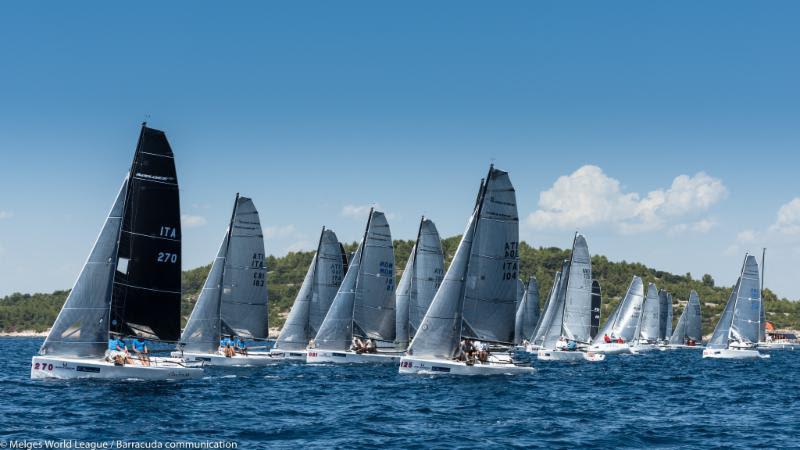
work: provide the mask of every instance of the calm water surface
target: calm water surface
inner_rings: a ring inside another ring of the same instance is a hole
[[[475,378],[400,376],[396,367],[370,367],[287,364],[255,369],[208,369],[204,379],[176,382],[108,381],[30,381],[29,376],[30,357],[39,349],[42,339],[0,338],[0,442],[10,439],[145,440],[232,440],[241,448],[377,448],[598,447],[694,447],[791,447],[800,445],[800,351],[773,352],[771,359],[745,362],[702,360],[699,351],[655,352],[640,356],[612,356],[597,364],[549,364],[534,362],[537,372],[528,376]]]

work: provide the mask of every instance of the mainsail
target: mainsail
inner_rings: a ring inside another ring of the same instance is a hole
[[[606,322],[603,328],[597,335],[594,341],[596,343],[602,343],[606,335],[613,339],[621,338],[626,342],[633,340],[637,335],[638,326],[642,312],[642,307],[644,295],[644,291],[642,279],[638,276],[634,276],[625,296],[616,309]]]
[[[591,324],[590,333],[593,340],[596,337],[598,332],[601,318],[601,309],[602,305],[601,286],[597,280],[593,280],[592,284],[591,313]]]
[[[112,290],[110,318],[110,331],[122,335],[135,335],[151,339],[178,341],[180,334],[181,268],[181,234],[179,192],[173,153],[163,131],[149,128],[143,125],[128,179],[125,197]]]
[[[317,250],[313,256],[311,263],[291,310],[275,344],[275,348],[286,350],[301,350],[306,348],[310,339],[315,336],[323,319],[329,308],[347,270],[347,258],[346,253],[332,230],[328,230],[323,227],[318,243]]]
[[[127,185],[126,177],[95,243],[93,248],[48,335],[40,350],[40,354],[85,357],[102,357],[107,347],[109,306],[112,273],[116,265],[116,251]]]
[[[408,349],[410,355],[449,359],[457,356],[461,336],[499,342],[512,342],[516,297],[518,220],[514,192],[507,173],[490,167],[489,175],[486,179],[453,260],[427,312]]]
[[[251,339],[266,339],[268,335],[268,297],[263,236],[258,213],[251,199],[237,195],[237,200],[231,225],[230,239],[226,256],[222,286],[220,315],[222,326],[222,332]]]
[[[484,341],[509,344],[513,341],[519,256],[518,252],[519,224],[515,192],[507,172],[501,171],[491,167],[487,176],[480,199],[474,241],[470,247],[471,252],[467,269],[464,299],[464,325],[463,336]]]
[[[741,281],[738,287],[731,328],[731,338],[743,342],[756,343],[758,342],[761,325],[761,316],[762,304],[758,264],[755,256],[747,254],[741,274]]]
[[[396,291],[397,312],[396,317],[396,341],[399,347],[405,349],[411,336],[415,333],[443,279],[444,271],[444,257],[439,234],[433,222],[423,217],[420,223],[417,239],[410,255]]]
[[[363,238],[351,260],[350,266],[326,315],[314,340],[314,347],[323,349],[348,350],[354,335],[386,341],[393,341],[395,337],[394,255],[389,227],[383,213],[371,210]]]
[[[515,345],[519,345],[524,340],[532,339],[540,315],[538,283],[535,277],[530,276],[527,288],[524,291],[522,299],[517,309],[515,321]]]
[[[647,291],[647,295],[644,301],[640,330],[639,334],[639,338],[651,341],[656,341],[659,337],[660,319],[659,315],[660,305],[659,293],[655,284],[649,282]]]
[[[585,343],[591,343],[591,308],[592,283],[591,260],[584,235],[576,234],[574,239],[566,287],[562,331],[562,335],[567,339]]]
[[[667,310],[666,317],[667,317],[665,329],[665,335],[664,339],[669,340],[673,332],[673,301],[672,294],[668,293],[667,296]]]

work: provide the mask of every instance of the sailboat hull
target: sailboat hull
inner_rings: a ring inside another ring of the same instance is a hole
[[[758,349],[766,351],[777,350],[800,350],[800,343],[776,343],[773,342],[769,343],[758,343]]]
[[[769,355],[762,354],[758,350],[750,349],[707,349],[709,348],[703,350],[703,358],[722,359],[748,359],[769,358]]]
[[[589,350],[594,352],[606,354],[622,354],[631,353],[631,348],[629,344],[625,343],[602,343],[590,346]]]
[[[180,357],[190,362],[202,363],[206,366],[244,367],[257,367],[270,365],[276,363],[276,359],[271,357],[268,353],[257,354],[252,352],[247,356],[239,354],[231,357],[227,357],[221,354],[217,353],[212,354],[208,353],[178,352],[173,352],[172,357]]]
[[[285,350],[271,349],[270,352],[271,357],[276,360],[281,361],[301,361],[305,362],[306,360],[307,351],[305,349],[301,350]]]
[[[402,354],[398,352],[396,353],[381,352],[377,353],[364,353],[360,354],[350,351],[335,351],[314,349],[307,351],[306,358],[306,363],[324,363],[347,364],[397,364],[400,360]]]
[[[76,379],[83,378],[116,379],[168,380],[197,378],[203,376],[203,369],[199,367],[191,367],[179,360],[170,358],[151,358],[151,366],[142,366],[136,360],[133,364],[118,366],[99,358],[74,358],[50,356],[33,356],[31,366],[31,379]]]
[[[485,363],[475,363],[470,365],[462,361],[449,360],[404,356],[400,361],[399,373],[404,374],[437,375],[480,375],[484,376],[489,375],[519,375],[535,372],[534,368],[530,366],[523,366],[514,364],[510,358],[501,360],[498,358],[490,357],[489,361]]]
[[[543,349],[538,351],[537,355],[537,359],[543,361],[553,361],[576,362],[586,361],[591,362],[597,362],[605,360],[605,355],[590,351],[588,352],[576,351],[547,350]]]

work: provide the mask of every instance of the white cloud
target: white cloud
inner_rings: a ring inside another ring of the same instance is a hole
[[[776,222],[770,227],[770,231],[775,231],[787,235],[796,235],[800,234],[800,196],[783,205],[778,210]]]
[[[263,235],[266,239],[283,238],[294,236],[297,234],[295,226],[292,224],[282,226],[273,226],[267,227],[263,229]]]
[[[184,228],[188,228],[204,226],[207,222],[206,218],[202,216],[185,214],[181,214],[181,223]]]
[[[643,197],[637,192],[623,192],[619,181],[606,175],[599,166],[585,165],[569,175],[559,177],[550,189],[540,193],[537,211],[530,214],[527,219],[528,225],[536,229],[568,229],[585,228],[598,225],[611,225],[624,234],[651,231],[661,229],[683,217],[703,212],[727,196],[727,190],[721,180],[700,172],[693,176],[681,175],[675,178],[669,188],[652,191]],[[689,231],[706,232],[715,225],[709,218],[690,224],[678,225],[677,231]]]
[[[717,225],[717,221],[707,218],[691,223],[680,223],[672,226],[669,231],[670,235],[675,235],[690,232],[702,234],[707,233]]]
[[[317,244],[311,241],[303,239],[292,243],[286,247],[286,252],[294,252],[314,250],[316,250],[315,245]]]
[[[371,208],[384,213],[387,219],[391,220],[396,217],[393,213],[389,213],[383,210],[379,202],[371,205],[358,205],[348,204],[342,207],[340,214],[345,217],[361,220],[366,220],[366,219]]]
[[[5,219],[7,219],[13,217],[14,214],[12,212],[3,210],[0,210],[0,220]]]

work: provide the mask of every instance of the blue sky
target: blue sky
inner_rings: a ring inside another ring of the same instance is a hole
[[[4,3],[0,14],[0,295],[71,287],[130,163],[141,120],[166,131],[177,157],[184,216],[184,269],[208,263],[216,252],[236,191],[253,198],[261,213],[269,254],[312,248],[323,224],[348,241],[359,238],[369,205],[377,204],[387,212],[395,238],[413,239],[421,213],[433,219],[444,237],[462,232],[478,183],[490,161],[510,172],[518,194],[522,238],[533,245],[567,246],[576,227],[587,235],[591,251],[679,273],[712,274],[719,284],[733,284],[745,252],[768,246],[767,285],[786,297],[800,298],[800,286],[794,283],[800,261],[800,155],[800,29],[796,25],[800,5],[795,2],[502,2],[353,2],[248,2],[225,6],[208,2],[139,2],[134,6],[105,2],[76,6],[62,2]]]

